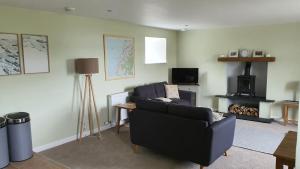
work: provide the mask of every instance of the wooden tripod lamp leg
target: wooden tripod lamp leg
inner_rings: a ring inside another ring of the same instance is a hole
[[[95,98],[94,91],[91,79],[91,75],[89,78],[89,80],[91,93],[94,106],[94,109],[96,117],[97,124],[98,130],[98,138],[101,137],[100,126],[100,120],[99,115],[97,109]]]
[[[86,76],[85,81],[84,94],[82,104],[80,115],[81,115],[80,122],[80,136],[79,141],[81,144],[83,134],[83,130],[84,114],[85,108],[86,96],[87,82],[87,78]]]
[[[93,118],[92,109],[92,105],[91,100],[92,102],[92,98],[91,93],[92,95],[91,89],[90,76],[92,75],[87,75],[88,81],[88,109],[89,123],[90,135],[92,136],[94,133],[94,129]]]

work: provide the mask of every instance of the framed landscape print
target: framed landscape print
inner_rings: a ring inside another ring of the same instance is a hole
[[[0,34],[0,75],[10,75],[21,74],[20,57],[19,51],[18,36],[17,34],[1,33]]]
[[[105,65],[105,72],[106,80],[110,80],[128,78],[133,78],[135,74],[135,63],[134,59],[135,55],[134,38],[128,37],[109,35],[104,35],[104,43]]]
[[[50,72],[49,59],[48,38],[48,36],[44,35],[35,35],[23,34],[21,35],[22,39],[23,52],[24,72],[25,74],[40,73],[46,73]]]

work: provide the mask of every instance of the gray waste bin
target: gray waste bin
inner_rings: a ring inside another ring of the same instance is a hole
[[[10,161],[14,162],[19,161],[23,161],[28,159],[32,157],[33,156],[32,145],[31,131],[30,118],[29,114],[24,112],[16,112],[18,113],[13,113],[5,115],[7,122],[8,140],[10,159]]]
[[[6,119],[2,117],[0,117],[0,168],[2,168],[6,167],[9,163],[9,154],[8,150],[7,133]]]

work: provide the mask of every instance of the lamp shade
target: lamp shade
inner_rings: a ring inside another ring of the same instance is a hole
[[[76,59],[75,62],[75,67],[76,73],[83,74],[92,74],[99,73],[99,67],[98,58],[83,58],[79,59]]]

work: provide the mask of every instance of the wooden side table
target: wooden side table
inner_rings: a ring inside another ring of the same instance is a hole
[[[287,165],[288,167],[288,169],[294,169],[295,165],[296,148],[297,136],[297,132],[291,131],[289,131],[284,138],[276,150],[273,155],[274,156],[276,157],[276,169],[283,169],[283,165]]]
[[[282,103],[282,114],[284,122],[284,124],[285,126],[288,122],[288,112],[289,108],[299,108],[299,102],[285,101]]]
[[[136,108],[136,104],[131,102],[128,103],[115,105],[116,109],[116,115],[117,119],[116,124],[116,130],[119,135],[119,130],[121,126],[120,124],[121,118],[121,109],[124,109],[128,111],[126,112],[130,112],[132,111]]]

